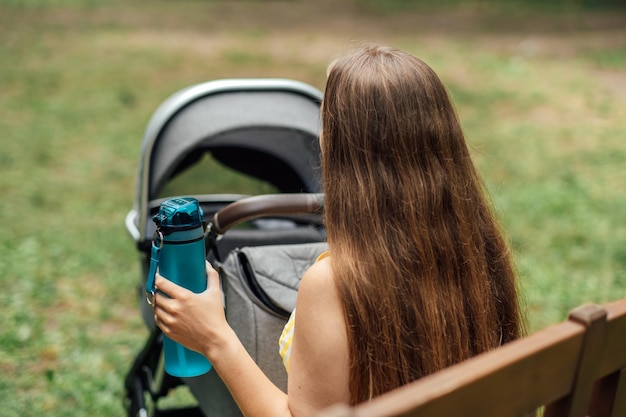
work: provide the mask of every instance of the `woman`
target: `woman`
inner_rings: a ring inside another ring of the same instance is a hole
[[[329,256],[319,260],[304,274],[298,294],[289,369],[288,396],[275,387],[256,366],[224,319],[217,272],[208,267],[208,291],[195,295],[157,276],[157,288],[173,298],[156,295],[155,320],[167,336],[207,356],[230,390],[245,416],[308,416],[336,402],[356,404],[519,337],[522,330],[514,272],[508,250],[472,162],[453,106],[438,76],[424,62],[398,49],[370,46],[340,58],[330,66],[322,110],[322,132],[321,143]]]

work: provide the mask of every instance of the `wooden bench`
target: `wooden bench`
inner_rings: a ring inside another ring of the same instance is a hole
[[[591,400],[591,404],[588,415],[594,417],[598,416],[605,417],[626,417],[626,299],[605,305],[604,307],[607,312],[607,319],[599,368],[595,374],[596,381]]]
[[[338,405],[323,411],[318,417],[440,417],[445,416],[500,417],[529,416],[543,410],[546,417],[565,416],[626,417],[626,298],[603,306],[586,305],[572,311],[567,320],[521,339],[426,377],[378,397],[369,402],[353,407]]]

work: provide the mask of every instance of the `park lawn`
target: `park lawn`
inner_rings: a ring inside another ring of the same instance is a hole
[[[117,416],[122,414],[123,378],[147,334],[140,317],[136,286],[141,278],[136,248],[124,229],[124,217],[132,205],[141,138],[150,115],[163,100],[182,87],[208,80],[235,77],[280,77],[298,79],[323,90],[327,62],[359,41],[376,41],[409,50],[433,66],[451,91],[476,162],[510,242],[520,277],[520,286],[530,332],[565,318],[569,310],[583,303],[612,301],[626,294],[626,68],[626,16],[623,11],[574,10],[563,13],[528,11],[516,16],[475,8],[435,9],[373,10],[349,1],[339,7],[328,1],[218,2],[182,0],[178,2],[31,0],[0,2],[0,190],[4,199],[0,213],[1,316],[0,339],[0,416]]]

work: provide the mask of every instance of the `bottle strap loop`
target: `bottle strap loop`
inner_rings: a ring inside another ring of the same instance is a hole
[[[156,293],[156,285],[155,280],[159,262],[160,252],[163,246],[163,235],[161,231],[157,229],[154,235],[152,243],[150,261],[150,265],[145,288],[146,294],[146,300],[148,304],[152,306],[154,301],[154,297]]]

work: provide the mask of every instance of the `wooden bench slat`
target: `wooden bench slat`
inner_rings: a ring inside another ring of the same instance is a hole
[[[604,305],[607,312],[607,319],[606,334],[604,344],[605,346],[602,355],[602,363],[597,377],[602,377],[611,374],[616,370],[626,367],[626,298]]]
[[[611,412],[610,417],[622,417],[626,416],[626,368],[624,368],[619,371],[615,373],[617,380],[615,386],[615,390],[613,400],[613,406]]]
[[[578,364],[574,384],[569,394],[561,400],[550,404],[546,408],[545,417],[557,417],[561,416],[574,417],[585,417],[589,408],[597,370],[601,360],[601,356],[604,346],[607,311],[594,304],[580,307],[572,311],[569,316],[570,321],[577,322],[586,327],[585,338]]]
[[[594,387],[593,397],[589,410],[589,415],[595,417],[626,417],[626,298],[605,305],[604,307],[607,312],[607,319],[606,332],[603,342],[604,347],[600,355],[602,361],[596,376],[598,380]]]

